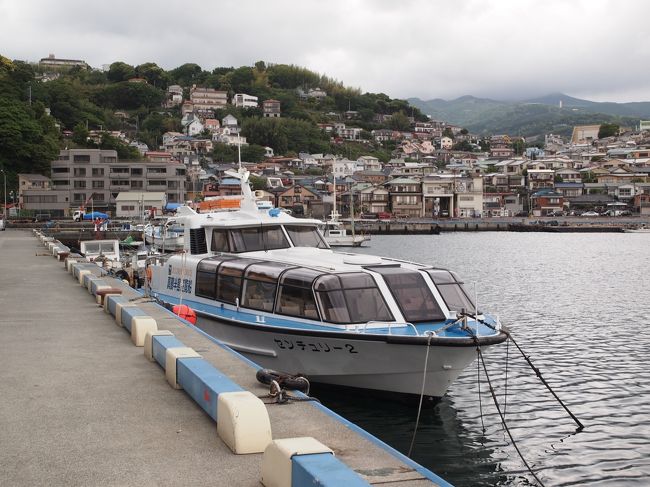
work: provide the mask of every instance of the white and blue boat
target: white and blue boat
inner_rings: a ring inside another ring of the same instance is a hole
[[[185,252],[154,258],[147,269],[149,294],[167,305],[186,304],[197,313],[197,326],[261,366],[289,373],[302,373],[312,382],[433,398],[442,397],[450,385],[476,357],[476,346],[485,348],[505,341],[507,337],[497,320],[476,310],[474,301],[456,274],[445,269],[387,258],[332,251],[318,230],[319,220],[295,218],[277,209],[260,209],[247,183],[248,172],[241,168],[236,174],[242,181],[242,197],[239,209],[198,214],[188,207],[179,207],[176,218],[185,228]]]

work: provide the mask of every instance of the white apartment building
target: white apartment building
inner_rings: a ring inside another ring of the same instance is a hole
[[[233,99],[233,103],[236,107],[245,108],[258,108],[258,97],[246,94],[240,93],[234,95]]]

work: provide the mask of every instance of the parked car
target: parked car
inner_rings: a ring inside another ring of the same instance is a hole
[[[4,218],[5,217],[0,217],[0,231],[4,231],[6,228],[6,224]]]
[[[391,214],[387,212],[378,212],[377,215],[378,219],[381,220],[390,220],[391,218]]]
[[[583,212],[580,216],[585,217],[595,217],[600,216],[600,214],[594,211],[585,211],[587,212]]]

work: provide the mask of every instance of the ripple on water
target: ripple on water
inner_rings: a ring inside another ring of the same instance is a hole
[[[484,356],[498,399],[518,446],[546,486],[615,486],[648,485],[650,481],[650,371],[647,358],[650,345],[650,307],[646,273],[650,269],[649,240],[633,234],[531,234],[505,233],[451,233],[438,236],[374,236],[370,247],[358,251],[447,267],[458,272],[473,292],[475,281],[480,309],[499,315],[548,382],[586,428],[576,434],[575,424],[540,383],[511,344],[507,350],[507,402],[506,397],[506,346],[486,350]],[[465,371],[435,408],[422,414],[413,458],[457,486],[513,486],[533,484],[504,430],[483,376],[479,391],[476,362]],[[404,453],[412,438],[416,412],[413,407],[392,403],[365,402],[336,397],[331,399],[335,409]]]

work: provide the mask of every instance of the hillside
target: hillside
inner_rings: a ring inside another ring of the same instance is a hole
[[[507,102],[466,96],[448,101],[437,99],[425,101],[415,98],[408,99],[409,102],[434,119],[444,120],[467,128],[471,131],[479,134],[502,133],[526,136],[542,135],[549,132],[568,135],[575,124],[615,123],[624,126],[634,126],[638,124],[639,119],[650,118],[650,102],[620,103],[607,103],[584,100],[557,93],[519,102]]]

